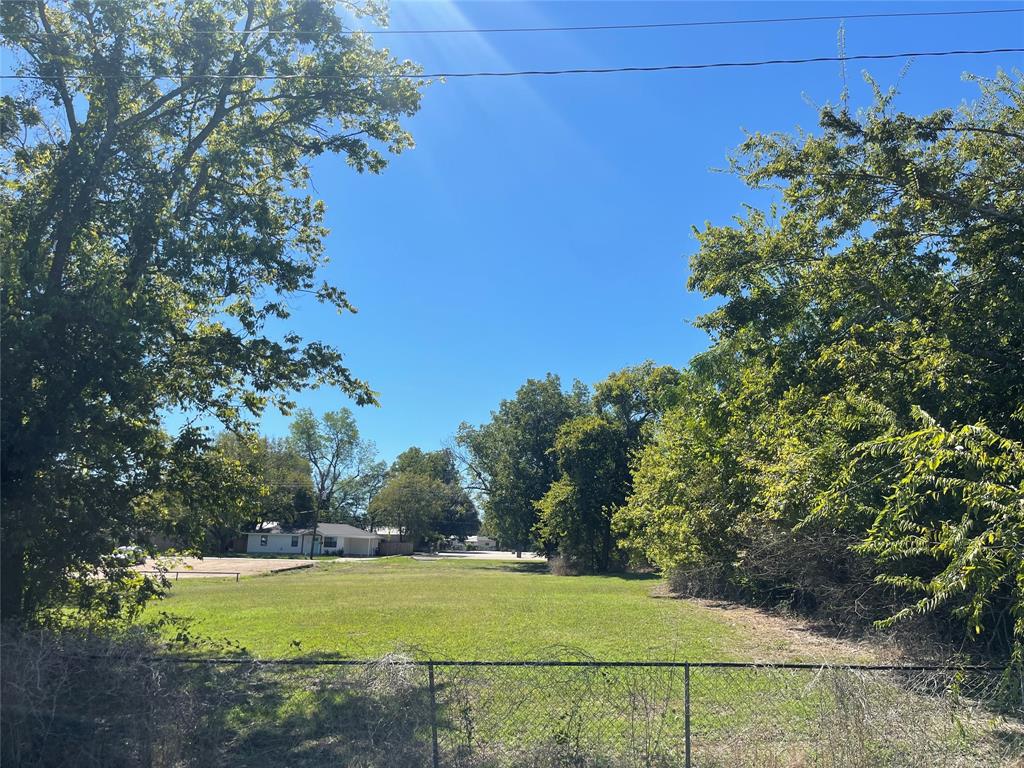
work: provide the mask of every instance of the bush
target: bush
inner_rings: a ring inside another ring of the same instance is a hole
[[[145,628],[115,637],[83,633],[37,631],[5,635],[2,644],[2,712],[0,716],[0,764],[30,768],[199,768],[210,765],[258,767],[275,765],[302,766],[340,765],[362,768],[414,768],[430,763],[430,702],[425,672],[400,656],[389,656],[365,665],[296,667],[265,665],[251,659],[238,658],[236,663],[172,663],[158,657],[165,650]]]
[[[199,746],[196,702],[176,680],[179,670],[153,663],[154,643],[144,632],[135,632],[112,639],[83,632],[57,635],[46,631],[5,634],[0,648],[3,668],[0,761],[5,765],[89,768],[94,765],[109,768],[174,765],[185,756],[185,750]]]

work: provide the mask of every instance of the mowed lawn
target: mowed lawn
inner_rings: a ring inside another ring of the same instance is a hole
[[[657,578],[632,576],[556,576],[546,573],[544,564],[491,561],[417,561],[406,557],[320,564],[315,569],[232,580],[183,580],[174,584],[168,597],[149,608],[151,616],[160,611],[193,618],[195,634],[235,641],[260,658],[326,653],[366,659],[401,650],[421,658],[482,660],[565,658],[580,653],[607,660],[651,659],[719,660],[742,659],[746,638],[715,610],[678,600],[652,597]]]

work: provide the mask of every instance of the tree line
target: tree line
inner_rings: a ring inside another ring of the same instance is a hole
[[[895,92],[877,88],[874,106],[854,115],[842,105],[822,109],[818,133],[751,135],[731,159],[731,167],[752,189],[772,191],[777,201],[764,209],[749,206],[729,224],[695,228],[699,248],[690,261],[689,287],[716,301],[716,307],[696,321],[712,338],[711,346],[680,372],[648,363],[613,374],[589,391],[578,383],[565,392],[556,376],[528,381],[481,426],[462,425],[457,438],[467,475],[484,498],[485,526],[516,547],[534,546],[579,571],[605,571],[631,564],[667,571],[679,590],[777,601],[842,624],[885,626],[926,615],[944,638],[970,637],[972,650],[1021,655],[1024,644],[1024,490],[1024,89],[1019,73],[977,81],[981,96],[972,106],[915,117],[894,110]]]
[[[400,539],[417,544],[435,544],[437,537],[466,537],[479,531],[480,522],[476,506],[464,488],[454,455],[448,450],[425,451],[415,446],[401,452],[391,464],[378,459],[374,443],[361,437],[351,410],[343,408],[316,416],[309,408],[296,411],[286,437],[270,438],[254,433],[222,432],[200,453],[211,475],[218,476],[222,491],[217,497],[202,490],[200,497],[205,505],[205,516],[197,519],[186,507],[170,505],[165,526],[153,531],[160,539],[213,554],[229,550],[243,532],[257,530],[264,523],[275,523],[286,529],[311,528],[323,523],[347,523],[370,530],[395,529]],[[207,527],[196,536],[190,529],[199,519]]]

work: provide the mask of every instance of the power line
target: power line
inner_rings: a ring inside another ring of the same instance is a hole
[[[823,21],[972,16],[1023,13],[1024,7],[949,11],[925,11],[822,15],[744,19],[727,19],[647,23],[522,27],[405,29],[361,29],[345,28],[344,33],[360,32],[372,35],[422,35],[522,33],[651,30],[659,29],[778,24]],[[216,35],[222,34],[311,35],[324,34],[319,30],[250,30],[230,29],[226,30],[191,30],[189,34]],[[8,3],[36,4],[39,0],[3,0]],[[106,0],[113,3],[119,0]]]
[[[868,54],[746,61],[641,66],[605,67],[534,70],[413,73],[386,74],[379,77],[417,80],[451,78],[482,78],[592,74],[637,73],[702,70],[732,68],[751,68],[767,66],[922,58],[1011,53],[1024,53],[1024,47],[965,50],[923,51],[880,54]],[[273,73],[257,75],[188,74],[137,74],[109,75],[75,72],[67,72],[62,77],[77,79],[121,79],[234,80],[337,80],[360,76],[358,72],[316,75],[305,73],[289,74]],[[0,79],[23,79],[43,81],[61,79],[58,75],[0,75]]]
[[[981,55],[1001,53],[1017,53],[1024,52],[1024,48],[999,48],[994,49],[911,52],[904,52],[888,54],[869,54],[791,59],[776,59],[741,62],[718,62],[710,63],[594,68],[582,68],[547,70],[493,71],[450,73],[437,73],[410,77],[431,78],[451,78],[537,76],[583,74],[600,74],[642,72],[678,71],[731,68],[749,68],[767,66],[856,61],[955,56],[964,55]]]
[[[1024,8],[1004,9],[984,9],[965,11],[934,11],[850,14],[767,18],[668,22],[636,24],[617,24],[541,27],[475,28],[407,29],[352,30],[375,35],[424,35],[474,33],[478,34],[594,31],[613,30],[645,30],[656,29],[787,23],[820,21],[922,17],[935,17],[1017,13],[1024,12]]]

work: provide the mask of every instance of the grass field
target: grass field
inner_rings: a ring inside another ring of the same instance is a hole
[[[544,564],[491,561],[417,561],[405,557],[320,564],[315,570],[241,579],[240,583],[225,580],[183,581],[174,585],[168,598],[149,609],[194,618],[196,633],[239,642],[252,654],[263,657],[323,653],[368,658],[403,649],[419,657],[471,659],[535,659],[566,655],[566,647],[603,659],[649,659],[726,660],[750,658],[751,638],[714,610],[678,600],[652,598],[657,578],[640,576],[602,576],[564,577],[549,575]]]
[[[58,708],[61,722],[86,724],[63,742],[40,739],[55,757],[45,765],[111,766],[110,755],[157,754],[161,765],[312,768],[323,765],[410,768],[431,764],[467,768],[517,768],[521,766],[625,768],[683,766],[688,750],[700,768],[966,768],[981,765],[1018,768],[1023,743],[1019,723],[983,703],[998,678],[941,673],[802,668],[568,665],[409,665],[383,655],[396,650],[431,659],[490,660],[563,659],[585,654],[604,660],[788,660],[850,662],[849,648],[792,641],[793,623],[732,607],[659,597],[660,580],[643,576],[563,577],[546,574],[544,563],[384,558],[320,563],[313,569],[231,579],[199,579],[174,583],[168,598],[150,609],[194,618],[196,633],[236,641],[257,658],[334,654],[371,660],[353,664],[154,663],[150,653],[76,654],[66,659],[28,642],[20,665],[4,663],[5,680],[20,680],[26,727],[8,733],[29,735]]]

